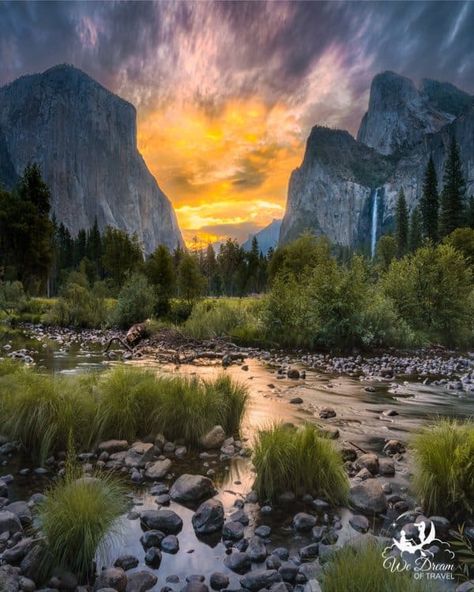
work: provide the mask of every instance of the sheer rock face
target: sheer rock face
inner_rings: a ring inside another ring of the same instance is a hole
[[[73,234],[92,225],[96,217],[101,228],[110,225],[123,229],[130,233],[136,232],[146,251],[150,252],[160,243],[172,248],[183,242],[172,206],[154,179],[137,149],[136,138],[136,110],[131,104],[113,94],[81,71],[71,66],[57,66],[43,73],[23,77],[0,89],[0,155],[7,155],[14,168],[15,175],[20,175],[28,163],[37,161],[51,190],[53,210],[58,221],[64,223]],[[5,184],[11,184],[11,175],[3,177]],[[4,152],[2,152],[2,131],[4,141]]]
[[[467,196],[474,192],[474,108],[473,97],[449,84],[425,80],[418,91],[410,80],[389,72],[376,76],[372,84],[368,113],[363,117],[356,141],[348,132],[318,127],[314,127],[308,139],[303,163],[290,176],[286,210],[280,233],[280,244],[296,238],[305,229],[319,235],[326,235],[334,243],[352,247],[368,243],[373,229],[372,213],[375,195],[379,196],[376,220],[377,237],[392,227],[398,191],[403,187],[410,210],[417,205],[421,196],[424,170],[432,153],[441,187],[445,159],[451,135],[454,134],[459,144],[467,186]]]

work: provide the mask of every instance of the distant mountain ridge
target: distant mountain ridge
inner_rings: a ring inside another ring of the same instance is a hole
[[[39,74],[24,76],[0,89],[0,182],[10,188],[29,162],[37,162],[51,191],[53,211],[58,221],[63,223],[74,235],[82,228],[91,227],[96,217],[101,228],[111,225],[137,234],[148,253],[161,243],[171,248],[184,244],[173,208],[147,167],[137,148],[136,135],[136,110],[132,105],[109,91],[82,71],[72,66],[60,65]]]
[[[356,140],[348,132],[315,126],[308,139],[302,164],[291,174],[286,207],[279,238],[280,244],[297,237],[304,230],[326,235],[333,243],[354,247],[369,243],[393,226],[394,212],[398,191],[403,187],[410,211],[418,204],[421,196],[423,174],[429,157],[433,156],[440,185],[450,138],[454,135],[459,145],[467,183],[467,195],[474,192],[474,97],[450,84],[425,79],[418,90],[410,79],[385,71],[372,80],[368,112],[363,116]]]
[[[271,223],[256,233],[249,235],[249,238],[241,245],[245,251],[250,251],[252,246],[252,241],[255,236],[257,238],[259,249],[265,256],[270,249],[275,249],[278,243],[282,219],[273,219]]]

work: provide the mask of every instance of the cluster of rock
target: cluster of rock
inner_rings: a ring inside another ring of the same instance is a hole
[[[338,356],[320,353],[301,353],[297,355],[289,355],[285,353],[279,353],[261,352],[258,356],[277,367],[277,377],[304,378],[300,370],[298,376],[293,366],[298,364],[331,374],[336,373],[366,379],[380,378],[391,380],[398,378],[408,378],[412,380],[421,380],[426,384],[432,384],[438,386],[444,386],[449,389],[457,389],[472,392],[474,388],[474,356],[450,355],[443,356],[433,351],[427,350],[422,351],[409,355],[386,354],[378,356],[366,356],[360,355]]]

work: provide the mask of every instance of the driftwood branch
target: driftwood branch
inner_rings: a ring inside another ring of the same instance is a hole
[[[122,339],[119,337],[115,336],[110,339],[103,353],[107,353],[111,345],[115,340],[119,343],[126,349],[131,353],[133,353],[133,349]]]

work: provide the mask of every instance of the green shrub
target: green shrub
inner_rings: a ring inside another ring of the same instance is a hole
[[[473,321],[474,317],[472,273],[464,257],[450,245],[444,244],[434,247],[428,244],[402,259],[393,261],[382,281],[382,286],[385,293],[394,303],[397,313],[414,330],[426,334],[429,339],[450,345],[472,343],[474,326]]]
[[[3,311],[7,313],[18,312],[22,310],[26,306],[27,300],[22,283],[18,281],[8,282],[10,281],[4,282],[0,281],[0,311]]]
[[[464,423],[451,420],[440,420],[433,426],[424,429],[413,441],[413,445],[416,468],[414,476],[414,488],[421,501],[426,512],[450,517],[461,517],[465,519],[474,515],[474,424],[471,420]]]
[[[44,539],[42,546],[43,552],[41,570],[43,577],[48,576],[54,568],[66,569],[79,577],[81,583],[92,576],[94,557],[106,553],[106,544],[111,537],[120,535],[118,519],[127,509],[127,500],[125,490],[112,476],[80,477],[73,473],[60,480],[47,491],[45,500],[39,505],[37,512],[38,527]]]
[[[206,300],[196,303],[193,308],[192,312],[183,327],[184,334],[196,339],[211,339],[217,337],[221,337],[239,335],[255,336],[258,329],[257,324],[258,323],[255,312],[256,306],[255,302],[249,299],[241,300],[234,300],[228,299],[224,300],[217,299],[213,300]]]
[[[321,586],[322,592],[427,592],[434,589],[432,583],[429,585],[413,578],[413,574],[409,571],[399,572],[392,572],[384,567],[382,553],[384,548],[372,542],[368,542],[359,546],[347,544],[340,550],[333,557],[325,566],[322,573]]]
[[[190,316],[192,312],[193,308],[193,303],[178,299],[172,299],[170,302],[170,308],[168,316],[171,322],[178,324],[184,323]]]
[[[111,316],[111,320],[112,324],[123,328],[127,328],[136,323],[144,321],[152,315],[155,304],[155,294],[153,289],[144,275],[140,273],[137,273],[132,275],[124,285],[120,291],[116,307]]]
[[[50,310],[46,314],[44,319],[47,324],[71,327],[86,328],[93,328],[101,326],[105,322],[106,314],[106,309],[105,300],[99,290],[91,289],[85,274],[78,272],[72,272],[69,277],[68,281],[62,289],[59,297]]]
[[[331,440],[321,436],[316,427],[308,424],[298,429],[291,428],[284,425],[275,425],[268,429],[259,431],[253,454],[253,461],[257,474],[255,487],[261,499],[274,499],[277,495],[286,491],[291,491],[298,495],[307,493],[323,498],[334,504],[346,503],[349,490],[349,485],[341,456]]]

